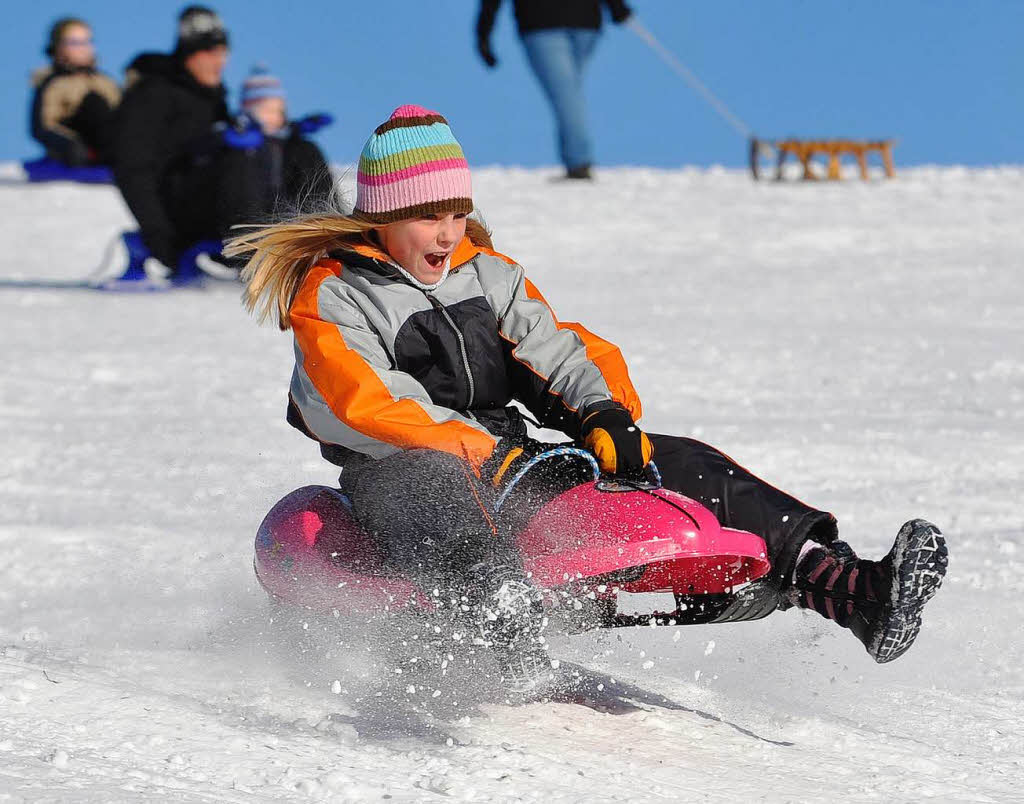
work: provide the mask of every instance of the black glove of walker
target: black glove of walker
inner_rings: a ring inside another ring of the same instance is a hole
[[[630,7],[620,0],[613,0],[608,3],[612,20],[615,24],[620,24],[632,17],[633,13]]]
[[[616,406],[603,408],[590,413],[584,412],[580,435],[580,439],[585,447],[594,454],[602,471],[615,476],[641,476],[644,468],[651,460],[653,453],[653,446],[647,435],[634,423],[630,414],[623,407]]]
[[[477,50],[481,58],[489,68],[494,68],[499,63],[492,50],[489,36],[478,34],[477,39]]]

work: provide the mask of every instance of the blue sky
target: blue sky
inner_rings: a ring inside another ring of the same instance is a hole
[[[898,136],[897,163],[987,164],[1024,162],[1024,0],[713,0],[633,0],[641,21],[761,136]],[[413,101],[447,115],[472,164],[546,165],[556,163],[551,117],[517,41],[509,0],[500,15],[493,46],[502,63],[496,71],[486,70],[476,57],[472,34],[476,0],[375,0],[363,4],[345,0],[227,0],[212,4],[223,16],[234,40],[228,79],[233,95],[252,62],[263,60],[285,81],[293,113],[329,110],[338,122],[317,136],[332,161],[353,162],[367,134],[397,105]],[[741,139],[631,32],[608,25],[588,75],[589,108],[598,163],[673,166],[684,164],[744,164],[745,146]],[[118,76],[134,52],[171,48],[176,14],[185,3],[129,0],[72,3],[39,0],[5,6],[6,39],[0,53],[4,107],[14,111],[0,132],[0,160],[35,155],[39,148],[27,137],[28,73],[44,61],[41,52],[47,27],[56,17],[73,12],[92,21],[104,69]]]

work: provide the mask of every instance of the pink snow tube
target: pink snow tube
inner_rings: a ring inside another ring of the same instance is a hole
[[[642,566],[646,569],[636,580],[614,584],[628,592],[672,591],[683,594],[709,594],[726,592],[766,574],[770,568],[763,539],[751,533],[722,527],[712,513],[700,503],[670,490],[603,492],[591,483],[566,491],[541,509],[517,540],[527,569],[542,586],[551,587]]]
[[[712,513],[695,501],[668,490],[605,492],[588,483],[564,492],[542,508],[517,539],[526,567],[540,587],[574,587],[609,576],[609,585],[630,592],[673,591],[682,594],[710,594],[726,592],[766,574],[770,568],[763,539],[751,533],[721,527]],[[335,489],[311,485],[289,493],[266,515],[256,538],[254,567],[259,581],[273,597],[315,610],[366,613],[416,607],[433,609],[429,596],[412,582],[389,571],[372,541],[353,519],[346,498]]]

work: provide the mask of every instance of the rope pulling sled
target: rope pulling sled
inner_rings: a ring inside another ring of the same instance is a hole
[[[846,138],[812,138],[765,139],[756,136],[752,128],[738,116],[700,80],[698,76],[656,38],[653,33],[633,16],[624,23],[737,133],[749,143],[749,166],[754,179],[759,180],[774,166],[774,180],[783,180],[785,175],[784,165],[791,155],[802,165],[802,180],[817,180],[819,177],[813,166],[816,158],[826,159],[826,179],[841,180],[841,160],[845,155],[856,158],[862,180],[869,179],[868,157],[876,153],[880,158],[887,178],[894,178],[895,172],[892,150],[896,143],[894,139],[865,140]]]

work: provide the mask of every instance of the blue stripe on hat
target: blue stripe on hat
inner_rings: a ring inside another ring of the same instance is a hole
[[[449,126],[443,123],[435,123],[425,126],[398,127],[371,137],[364,149],[364,155],[371,159],[379,159],[414,148],[428,146],[458,144]]]

